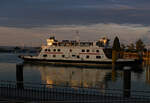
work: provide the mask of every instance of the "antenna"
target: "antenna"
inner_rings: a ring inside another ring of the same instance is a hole
[[[25,47],[24,41],[22,44],[22,49],[26,48]]]
[[[51,36],[55,37],[55,32],[53,32],[52,31]]]
[[[79,32],[78,30],[74,31],[76,32],[76,41],[79,42],[80,41],[80,37]]]

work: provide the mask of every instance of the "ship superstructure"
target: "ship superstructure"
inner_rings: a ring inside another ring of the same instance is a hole
[[[69,40],[65,40],[59,41],[54,38],[56,37],[49,37],[51,38],[47,39],[47,45],[43,46],[42,47],[41,51],[38,56],[20,56],[26,61],[35,61],[46,62],[56,64],[60,64],[83,65],[94,65],[107,64],[111,64],[112,62],[111,56],[111,52],[109,53],[105,51],[108,46],[109,42],[109,39],[105,38],[99,39],[98,41],[92,42],[82,42],[74,40],[70,41]],[[128,62],[132,62],[135,60],[129,59],[118,59],[117,62],[119,63]]]
[[[103,49],[107,41],[103,42],[104,41],[92,42],[78,42],[74,40],[75,41],[63,40],[60,42],[59,43],[56,39],[55,41],[55,37],[49,37],[51,38],[47,39],[47,45],[42,47],[42,49],[39,55],[39,57],[43,58],[44,59],[61,60],[79,61],[95,61],[108,60],[108,59],[105,55],[103,51]]]

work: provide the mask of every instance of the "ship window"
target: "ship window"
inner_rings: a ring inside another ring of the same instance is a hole
[[[57,49],[53,49],[54,53],[56,50]]]
[[[89,52],[89,49],[85,50],[88,52]]]
[[[100,56],[96,56],[97,59],[100,59],[102,57]]]
[[[47,54],[44,54],[43,57],[47,57]]]
[[[60,52],[62,50],[59,49],[56,51]]]
[[[50,49],[47,50],[50,52]]]
[[[96,50],[96,52],[99,52],[99,50]]]
[[[80,58],[80,56],[77,56],[77,58]]]
[[[85,52],[84,48],[83,50],[82,48],[82,52]]]
[[[62,55],[63,59],[65,56],[66,55]]]
[[[72,57],[75,57],[75,55],[72,55]]]
[[[56,57],[56,55],[53,55],[53,57]]]
[[[86,58],[89,58],[89,55],[87,55]]]
[[[44,50],[47,51],[47,49]]]

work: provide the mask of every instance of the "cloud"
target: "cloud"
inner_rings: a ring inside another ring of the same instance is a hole
[[[8,18],[6,19],[0,19],[0,26],[13,27],[27,28],[47,26],[50,25],[86,25],[98,23],[110,23],[125,24],[123,23],[137,24],[150,25],[149,17],[150,19],[149,11],[150,9],[149,4],[150,2],[145,0],[143,2],[140,0],[110,0],[0,0],[0,18]]]
[[[35,46],[39,46],[43,43],[45,43],[47,38],[51,35],[55,35],[58,40],[67,39],[75,39],[77,35],[76,33],[77,29],[79,31],[80,39],[80,40],[89,41],[93,41],[105,36],[111,39],[111,43],[116,35],[117,36],[120,38],[120,39],[122,43],[129,43],[134,42],[138,39],[141,38],[143,39],[147,37],[147,39],[150,38],[149,34],[150,26],[144,26],[140,24],[117,24],[111,23],[107,24],[99,23],[101,24],[85,25],[57,25],[49,26],[41,28],[42,27],[30,28],[20,28],[4,27],[0,27],[0,45],[18,45]],[[148,44],[150,44],[150,42],[145,42]]]
[[[41,45],[49,35],[48,34],[52,32],[55,32],[58,39],[73,39],[76,35],[75,31],[79,29],[80,35],[81,40],[95,40],[102,36],[107,36],[112,39],[116,36],[116,35],[120,37],[121,41],[126,43],[129,42],[133,42],[139,38],[143,38],[148,44],[150,38],[149,34],[150,26],[150,15],[149,13],[150,9],[149,5],[150,1],[146,0],[0,0],[0,45],[32,45],[30,44],[37,45]]]

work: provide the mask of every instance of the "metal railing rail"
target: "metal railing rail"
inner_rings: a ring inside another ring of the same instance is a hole
[[[150,102],[150,91],[137,91],[129,90],[113,89],[109,89],[93,88],[75,87],[64,86],[48,84],[28,82],[24,82],[8,81],[1,80],[0,83],[0,97],[12,99],[19,99],[31,101],[81,101],[89,102],[96,101],[100,101],[103,103],[110,101],[110,103],[116,101],[114,102],[122,103],[122,101],[129,103],[134,101],[139,102],[139,101],[144,102]],[[124,94],[124,91],[130,92],[131,93],[130,97],[124,97],[123,92]]]

